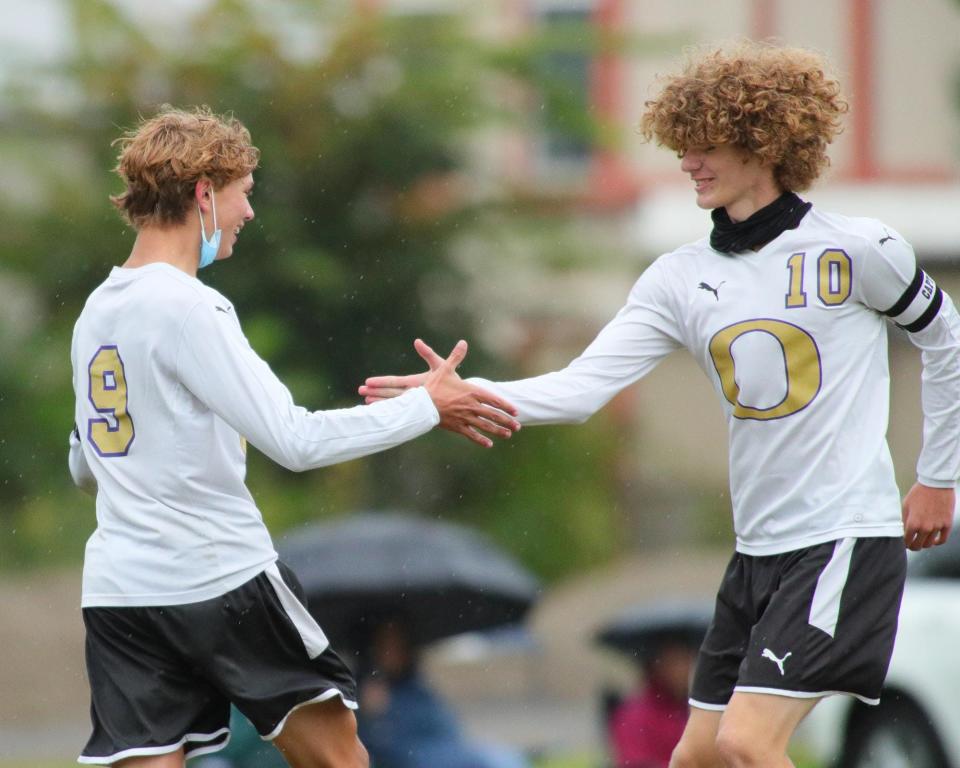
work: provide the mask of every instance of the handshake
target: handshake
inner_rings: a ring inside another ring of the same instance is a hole
[[[484,447],[491,447],[494,441],[487,435],[507,439],[522,426],[515,418],[517,411],[512,404],[494,394],[463,380],[457,373],[457,368],[466,356],[468,346],[466,341],[459,341],[445,360],[421,339],[415,339],[414,349],[427,364],[428,370],[421,373],[402,376],[389,375],[369,377],[358,390],[368,404],[398,396],[412,388],[425,387],[440,415],[440,427],[462,435]]]

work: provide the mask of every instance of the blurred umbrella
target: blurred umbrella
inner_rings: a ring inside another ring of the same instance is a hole
[[[651,661],[665,643],[681,643],[697,649],[702,642],[713,615],[713,603],[706,601],[676,600],[663,600],[633,606],[599,630],[596,635],[596,642],[623,653],[640,662]]]
[[[403,513],[360,513],[337,521],[306,526],[284,536],[278,543],[279,558],[295,572],[307,593],[309,609],[335,644],[355,645],[355,635],[376,620],[386,617],[404,616],[414,634],[413,640],[420,644],[465,632],[492,628],[521,621],[538,596],[539,584],[526,570],[478,533],[463,526],[427,520]]]

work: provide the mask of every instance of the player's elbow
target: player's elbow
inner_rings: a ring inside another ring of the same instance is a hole
[[[296,462],[291,462],[284,465],[286,469],[296,473],[302,473],[323,465],[313,464],[309,464],[303,461],[294,461]]]
[[[532,415],[521,413],[519,417],[521,424],[532,426],[537,425],[578,425],[584,423],[593,415],[594,411],[583,411],[576,409],[564,408],[563,410],[559,410],[548,412],[543,412]]]
[[[588,421],[591,416],[592,416],[594,412],[593,410],[579,412],[574,414],[571,423],[579,425],[579,424],[583,424]]]
[[[97,483],[83,453],[78,434],[75,429],[70,436],[68,458],[69,471],[74,485],[90,495],[96,495],[97,489]]]
[[[309,444],[293,439],[280,441],[268,454],[271,459],[287,470],[298,473],[321,467],[333,462],[323,460],[323,455],[318,455],[317,446],[313,444]]]
[[[308,462],[306,457],[302,452],[291,446],[287,446],[285,449],[271,456],[274,461],[281,466],[286,469],[293,472],[301,473],[317,466]]]
[[[74,485],[83,491],[91,495],[96,495],[97,489],[96,479],[85,464],[81,466],[74,460],[74,456],[71,455],[69,464],[71,477]]]

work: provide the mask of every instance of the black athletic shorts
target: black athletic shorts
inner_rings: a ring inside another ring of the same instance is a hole
[[[189,604],[160,607],[93,607],[82,609],[86,632],[86,659],[91,692],[92,735],[78,760],[85,764],[109,764],[129,757],[165,754],[183,747],[188,757],[213,752],[227,745],[231,701],[268,740],[279,734],[288,715],[299,706],[339,696],[347,707],[356,708],[355,684],[351,673],[330,647],[325,636],[306,609],[302,589],[290,570],[279,562],[240,587],[214,599]]]
[[[717,597],[715,614],[700,651],[691,689],[690,705],[704,709],[723,709],[735,690],[812,699],[833,693],[848,693],[870,704],[877,704],[893,650],[906,569],[906,551],[902,538],[847,538],[769,557],[735,553],[729,564]]]

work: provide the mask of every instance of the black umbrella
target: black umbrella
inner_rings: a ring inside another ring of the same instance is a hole
[[[355,645],[356,635],[376,620],[386,617],[404,617],[412,631],[414,641],[421,644],[464,632],[487,629],[521,621],[538,596],[539,585],[527,571],[478,533],[460,525],[427,520],[403,513],[360,513],[335,521],[309,525],[285,536],[277,543],[279,556],[296,574],[307,592],[309,609],[335,644]]]
[[[595,640],[601,644],[621,652],[640,662],[651,661],[665,643],[681,643],[695,649],[702,643],[713,614],[713,602],[684,599],[676,599],[645,603],[633,606],[598,631]]]

